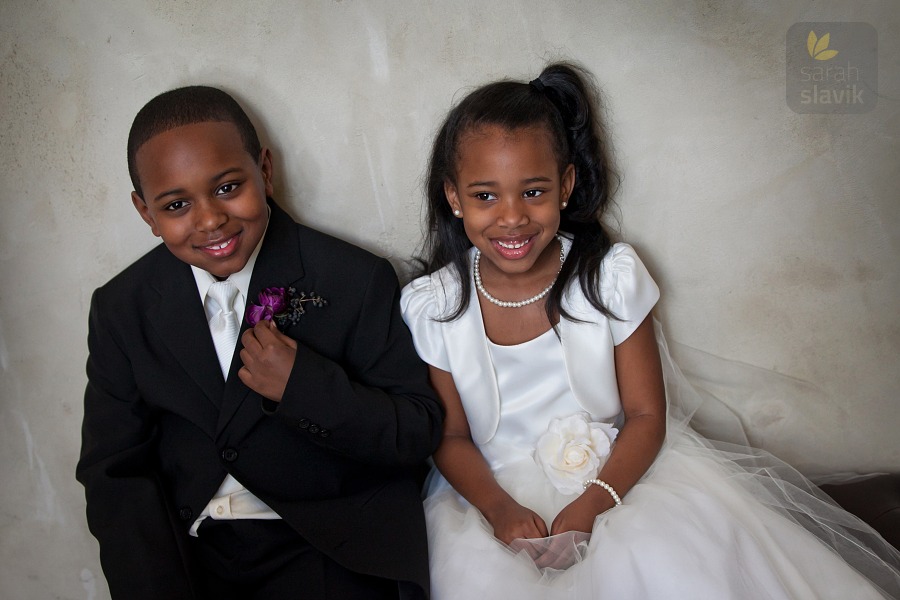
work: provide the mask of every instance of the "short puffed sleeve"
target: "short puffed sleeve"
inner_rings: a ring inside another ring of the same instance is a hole
[[[624,243],[617,243],[612,247],[604,258],[601,269],[601,299],[608,310],[619,319],[609,319],[609,324],[614,344],[618,345],[627,339],[645,319],[659,299],[659,289],[632,247]]]
[[[414,280],[405,286],[401,293],[400,306],[403,318],[411,332],[416,350],[421,359],[432,366],[446,371],[450,370],[449,358],[443,339],[442,328],[445,324],[439,321],[446,305],[444,300],[443,287],[437,275],[425,275]]]

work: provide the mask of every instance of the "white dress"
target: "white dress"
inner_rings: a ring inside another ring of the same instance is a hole
[[[861,521],[833,505],[798,473],[765,453],[742,447],[715,447],[688,427],[680,401],[690,394],[689,386],[671,362],[663,341],[661,347],[670,406],[666,443],[651,468],[623,499],[623,504],[597,516],[590,539],[564,533],[574,564],[563,569],[538,568],[525,552],[517,553],[493,537],[489,523],[434,470],[426,489],[425,508],[428,530],[433,599],[646,599],[796,599],[900,597],[900,555]],[[561,509],[578,496],[559,493],[534,458],[535,444],[552,419],[588,412],[591,420],[620,425],[621,409],[611,366],[590,361],[611,361],[613,346],[627,338],[649,313],[659,293],[630,245],[618,244],[608,253],[601,270],[601,296],[612,313],[628,317],[615,323],[593,314],[594,324],[561,324],[559,338],[553,330],[518,346],[497,346],[485,337],[479,307],[473,290],[466,316],[453,322],[438,322],[459,292],[447,270],[418,279],[404,288],[401,306],[419,352],[426,362],[454,374],[475,441],[500,483],[518,502],[540,514],[548,526]],[[577,293],[567,296],[567,307],[576,311],[585,305]],[[595,342],[588,352],[578,335],[590,335]],[[612,376],[613,381],[593,381],[596,372]]]

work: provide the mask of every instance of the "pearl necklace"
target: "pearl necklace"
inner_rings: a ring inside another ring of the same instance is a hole
[[[519,308],[536,302],[548,294],[556,282],[562,267],[565,257],[562,241],[558,235],[554,237],[560,242],[560,267],[550,284],[535,296],[521,301],[503,301],[496,298],[487,292],[483,284],[480,272],[480,264],[481,252],[476,248],[473,271],[476,288],[482,295],[487,300],[493,304],[505,308]]]

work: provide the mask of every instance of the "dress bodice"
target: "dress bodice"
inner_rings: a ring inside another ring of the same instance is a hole
[[[561,319],[557,328],[561,344],[564,366],[563,374],[579,406],[595,421],[612,421],[621,417],[621,407],[615,370],[614,347],[627,339],[649,314],[659,297],[659,289],[630,245],[618,243],[609,250],[601,265],[598,291],[604,305],[616,318],[610,318],[596,310],[587,299],[575,277],[563,293],[562,306],[574,319]],[[496,434],[500,419],[499,386],[491,358],[475,286],[470,286],[468,308],[457,319],[447,320],[462,296],[462,288],[453,269],[447,267],[416,279],[405,287],[401,299],[401,308],[419,354],[428,364],[452,374],[470,425],[473,440],[480,445],[487,443]],[[563,247],[566,255],[573,242],[563,235]],[[474,247],[469,255],[470,277]]]
[[[567,416],[583,410],[578,404],[565,376],[565,361],[562,346],[559,339],[552,329],[537,337],[521,344],[508,346],[498,345],[488,341],[489,354],[497,380],[500,399],[500,417],[495,436],[479,447],[493,469],[498,469],[514,459],[531,457],[537,440],[546,430],[547,426],[554,418]]]

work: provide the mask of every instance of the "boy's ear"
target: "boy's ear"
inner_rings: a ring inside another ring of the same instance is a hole
[[[141,196],[134,190],[131,194],[133,205],[147,225],[150,226],[153,236],[160,237],[160,234],[156,225],[155,221],[150,213],[149,208]]]
[[[450,181],[445,179],[444,187],[445,196],[450,207],[455,216],[461,216],[461,205],[459,201],[457,187]]]
[[[266,197],[270,197],[274,196],[274,190],[273,181],[274,171],[271,152],[269,148],[263,147],[259,159],[259,165],[260,171],[264,184]]]

